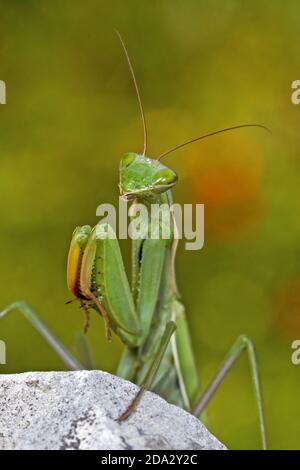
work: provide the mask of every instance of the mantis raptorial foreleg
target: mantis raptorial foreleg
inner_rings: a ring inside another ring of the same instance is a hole
[[[48,343],[67,366],[69,368],[72,370],[80,370],[84,368],[70,352],[60,341],[48,328],[28,303],[24,301],[18,301],[11,304],[2,311],[0,313],[0,319],[10,312],[16,310],[20,312],[34,327],[45,338]]]
[[[192,412],[196,416],[200,416],[203,411],[221,384],[223,380],[238,358],[239,358],[243,351],[247,351],[249,360],[251,373],[258,410],[259,423],[261,436],[262,448],[266,450],[266,438],[264,417],[262,401],[262,395],[258,369],[254,346],[250,338],[245,335],[241,335],[235,342],[212,380],[201,395],[194,406]]]

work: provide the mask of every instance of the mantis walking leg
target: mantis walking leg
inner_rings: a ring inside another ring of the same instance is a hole
[[[46,340],[50,346],[54,349],[57,354],[67,366],[72,370],[80,370],[84,368],[71,353],[67,349],[54,334],[53,334],[39,317],[29,304],[24,301],[18,301],[11,304],[0,313],[0,318],[2,318],[11,311],[16,310],[20,312],[39,332]]]
[[[83,365],[85,369],[90,370],[96,369],[95,368],[93,358],[91,354],[87,339],[85,332],[86,331],[81,331],[76,333],[75,339],[75,343],[76,349]]]
[[[132,413],[136,408],[143,394],[151,385],[155,376],[168,345],[172,336],[176,329],[176,325],[173,321],[167,322],[167,324],[163,335],[157,351],[149,368],[144,380],[143,381],[138,392],[128,407],[123,414],[119,417],[118,421],[123,421],[127,419]]]
[[[247,350],[250,365],[251,373],[258,410],[259,423],[261,436],[262,448],[266,450],[266,441],[265,424],[262,400],[262,395],[260,382],[257,363],[254,347],[252,342],[249,337],[242,335],[236,341],[225,358],[213,379],[201,395],[192,409],[192,413],[196,416],[200,415],[214,395],[226,375],[243,351]]]
[[[196,397],[199,392],[200,385],[196,366],[189,332],[183,304],[178,299],[174,299],[172,306],[172,314],[177,326],[176,334],[172,337],[172,348],[175,366],[178,376],[181,392],[186,410],[190,410],[191,404],[195,402]]]

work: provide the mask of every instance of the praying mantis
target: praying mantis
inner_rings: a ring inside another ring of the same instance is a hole
[[[169,240],[159,236],[153,239],[149,235],[149,228],[153,222],[147,212],[144,231],[137,238],[132,240],[132,280],[130,286],[124,266],[118,241],[111,226],[101,222],[93,228],[88,225],[77,227],[73,233],[67,262],[67,282],[69,290],[79,302],[86,317],[85,330],[88,329],[89,310],[93,309],[100,314],[104,322],[106,337],[110,342],[112,331],[119,336],[125,346],[116,374],[139,385],[139,390],[118,418],[120,422],[128,419],[135,410],[145,390],[151,390],[171,402],[200,417],[229,371],[243,351],[247,351],[257,405],[258,418],[262,448],[266,450],[266,437],[262,395],[255,350],[251,340],[242,334],[232,346],[214,377],[206,388],[201,392],[184,306],[176,284],[175,261],[178,241],[174,235],[176,224],[174,218]],[[219,133],[247,127],[259,127],[268,130],[265,126],[254,124],[237,125],[206,134],[169,149],[156,159],[147,157],[147,127],[140,94],[132,64],[122,37],[117,32],[126,57],[135,87],[142,119],[144,138],[144,148],[141,154],[133,152],[126,153],[121,159],[119,185],[121,197],[134,204],[141,202],[149,209],[153,203],[171,208],[172,202],[172,188],[178,183],[177,173],[161,162],[165,156],[184,146]],[[75,370],[85,368],[46,326],[27,302],[19,301],[10,305],[0,313],[0,318],[15,309],[19,310],[45,338],[70,369]]]

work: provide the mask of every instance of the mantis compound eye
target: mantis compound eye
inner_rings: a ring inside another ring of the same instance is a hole
[[[129,167],[133,162],[135,160],[136,156],[133,152],[125,154],[122,158],[121,162],[121,166],[124,168],[125,168]]]
[[[178,178],[176,173],[172,170],[167,168],[165,169],[160,170],[156,173],[155,178],[154,185],[157,186],[165,186],[174,185],[177,181]]]

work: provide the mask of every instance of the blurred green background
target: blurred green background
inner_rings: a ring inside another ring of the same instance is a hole
[[[199,370],[204,384],[208,382],[234,340],[241,333],[249,334],[255,343],[259,357],[265,403],[269,446],[273,448],[300,448],[300,368],[291,363],[291,341],[300,337],[300,108],[291,104],[291,81],[300,78],[299,29],[300,5],[298,1],[237,0],[141,1],[1,0],[0,5],[0,78],[7,83],[7,104],[0,107],[1,268],[0,307],[18,299],[26,299],[67,346],[73,348],[75,333],[82,328],[82,314],[76,304],[64,305],[69,298],[65,276],[67,251],[73,229],[77,224],[97,224],[96,207],[103,202],[117,203],[119,157],[126,151],[141,151],[142,131],[136,98],[126,63],[113,28],[118,28],[124,37],[134,64],[142,95],[150,134],[149,154],[154,156],[171,146],[202,133],[239,123],[258,122],[272,127],[273,137],[258,129],[249,129],[219,136],[172,154],[164,161],[179,173],[179,183],[174,192],[176,202],[197,202],[205,204],[205,248],[199,252],[185,251],[182,242],[177,260],[178,282],[187,310]],[[227,379],[208,409],[211,430],[231,448],[259,448],[258,424],[247,361],[244,356]],[[3,373],[33,370],[61,370],[65,367],[33,328],[15,312],[0,322],[0,338],[7,342],[7,365],[0,366]],[[116,337],[111,345],[105,340],[102,321],[94,313],[88,337],[99,368],[114,372],[123,347]],[[128,265],[130,245],[124,242],[122,248]]]

